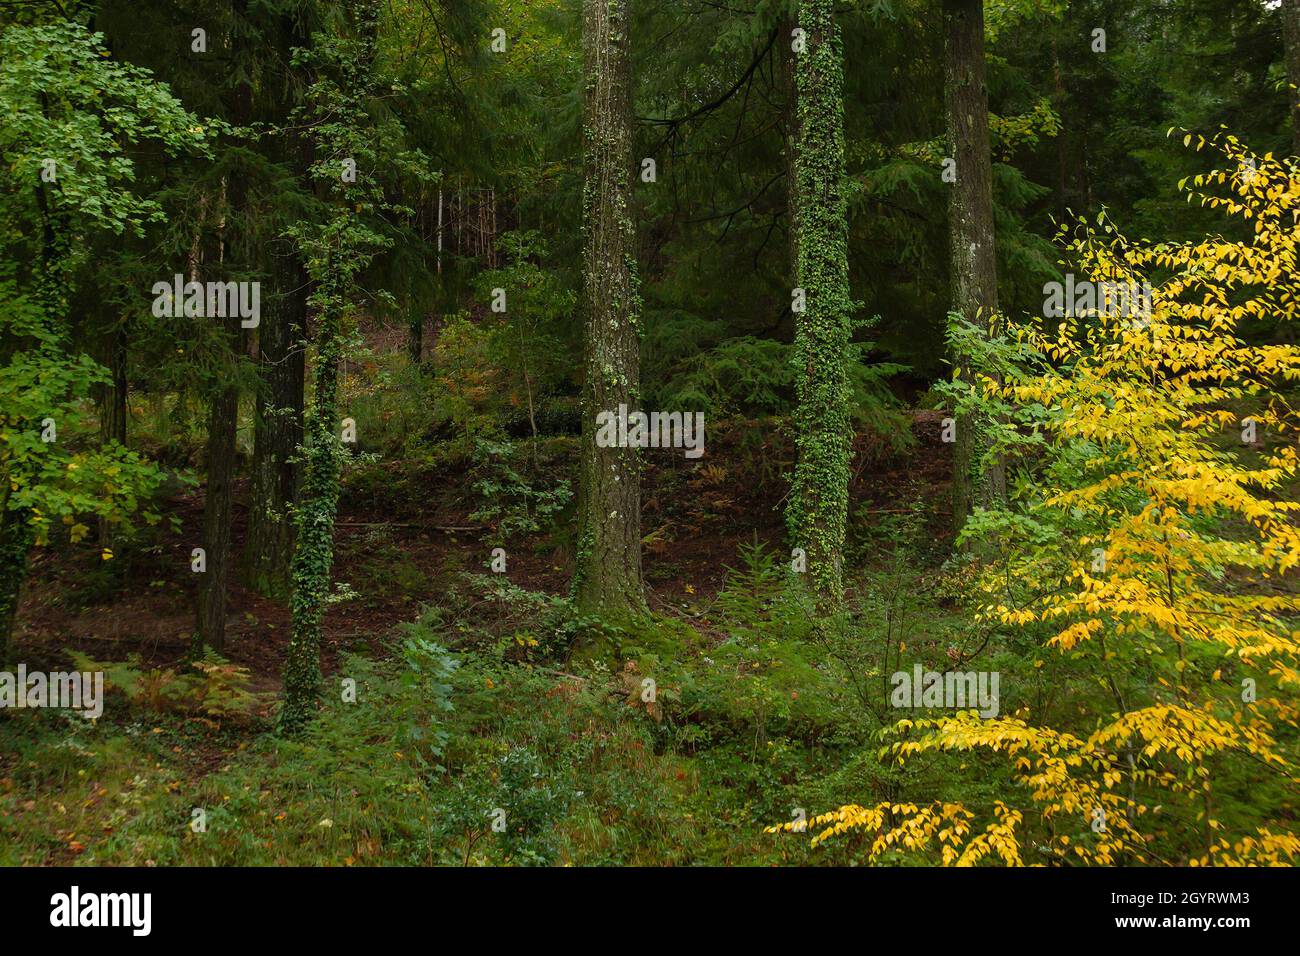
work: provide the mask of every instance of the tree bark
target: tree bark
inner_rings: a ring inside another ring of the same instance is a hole
[[[420,365],[423,359],[423,342],[424,314],[419,305],[413,302],[408,305],[410,311],[408,321],[408,339],[407,344],[408,358],[412,365]]]
[[[339,431],[339,371],[345,348],[343,323],[350,298],[354,293],[355,273],[373,254],[344,238],[320,238],[309,258],[310,274],[317,284],[319,309],[315,331],[316,359],[313,402],[304,445],[305,465],[300,504],[295,513],[297,540],[292,562],[291,633],[284,673],[284,701],[279,724],[285,734],[299,733],[315,717],[322,689],[321,645],[324,616],[329,600],[343,452]],[[339,87],[345,100],[336,108],[361,115],[373,89],[380,11],[378,0],[355,0],[348,8],[355,16],[360,45],[354,62],[340,64]],[[346,238],[348,231],[339,227],[354,215],[353,198],[336,182],[331,185],[333,203],[332,222],[325,231]],[[328,153],[335,146],[316,123],[322,151]]]
[[[128,335],[125,318],[112,327],[103,338],[103,363],[109,373],[110,381],[98,387],[98,400],[100,415],[100,438],[103,445],[117,444],[125,447],[127,427],[127,359]],[[112,548],[114,543],[114,529],[111,523],[101,517],[98,522],[100,546],[104,548]]]
[[[1053,67],[1053,91],[1052,100],[1061,124],[1056,137],[1056,214],[1058,223],[1064,223],[1069,207],[1067,195],[1069,172],[1069,153],[1066,122],[1069,101],[1063,75],[1063,66],[1060,59],[1057,39],[1053,36],[1052,45]]]
[[[253,589],[267,597],[287,597],[294,541],[291,509],[297,500],[302,468],[296,458],[303,438],[305,374],[305,330],[309,281],[296,250],[286,249],[276,254],[273,272],[276,294],[260,327],[258,356],[261,373],[260,391],[254,425],[254,451],[246,550],[247,581]]]
[[[258,333],[260,385],[254,420],[254,450],[251,471],[249,522],[246,536],[245,575],[250,587],[266,597],[288,597],[294,537],[291,509],[297,501],[302,472],[297,456],[303,437],[307,304],[310,282],[299,250],[294,243],[267,243],[273,287]],[[290,127],[284,131],[280,160],[304,181],[311,163],[310,140]],[[276,26],[281,60],[287,66],[293,48],[307,46],[307,30],[298,17],[286,12]],[[270,108],[271,121],[282,128],[287,127],[292,106],[292,84],[285,81]]]
[[[780,54],[781,82],[785,104],[784,127],[784,155],[786,167],[786,193],[788,265],[792,288],[798,285],[799,251],[799,210],[796,156],[800,131],[796,69],[796,55],[793,50],[793,38],[797,20],[791,15],[781,17],[780,34],[777,41]]]
[[[8,508],[6,493],[0,503],[4,507],[0,512],[0,665],[4,664],[15,622],[27,568],[27,559],[35,538],[31,523],[31,514],[29,510]]]
[[[231,543],[237,424],[239,393],[237,387],[222,388],[212,401],[209,422],[207,450],[208,462],[205,500],[203,545],[206,557],[206,567],[200,583],[194,649],[197,657],[207,647],[221,652],[225,646],[225,627]]]
[[[849,292],[846,201],[844,194],[844,145],[841,44],[832,0],[802,0],[798,25],[806,34],[806,49],[796,54],[798,124],[795,157],[797,183],[798,259],[798,288],[804,291],[804,309],[795,314],[795,356],[802,373],[797,381],[796,436],[798,459],[786,517],[795,545],[806,550],[808,574],[821,611],[834,611],[842,598],[842,571],[852,434],[848,403],[847,353],[851,335],[851,306]]]
[[[222,386],[213,397],[209,419],[207,477],[204,518],[204,547],[206,554],[206,568],[201,583],[193,648],[197,657],[206,648],[224,650],[233,514],[233,493],[240,390],[234,384]],[[232,224],[240,221],[247,202],[247,175],[238,169],[226,185],[227,208],[220,229],[221,269],[227,270],[233,248],[248,250],[252,244]],[[229,120],[235,127],[247,126],[252,117],[252,87],[248,79],[235,84],[229,95]],[[226,339],[229,343],[230,377],[247,347],[246,335],[241,331],[239,316],[227,319]],[[232,0],[231,7],[237,21],[247,18],[247,0]]]
[[[105,336],[104,349],[104,364],[110,375],[110,382],[100,387],[99,394],[101,440],[106,444],[115,442],[125,447],[127,431],[127,362],[128,334],[125,321],[121,321]]]
[[[641,561],[639,460],[636,448],[599,447],[596,441],[596,415],[602,411],[617,415],[621,405],[633,410],[639,402],[639,297],[635,260],[635,229],[631,214],[632,146],[628,0],[583,0],[584,98],[584,264],[585,370],[579,512],[580,541],[573,590],[576,605],[586,610],[638,614],[646,612]]]
[[[985,80],[983,0],[943,0],[946,35],[946,99],[948,134],[956,166],[956,182],[951,185],[949,221],[952,277],[952,311],[983,328],[993,329],[998,306],[987,95]],[[960,531],[974,506],[989,507],[1005,499],[1005,468],[1002,462],[981,464],[988,447],[984,424],[974,416],[959,416],[956,425],[953,492],[955,530]],[[953,359],[959,380],[970,383],[974,374],[968,355],[954,354]]]
[[[342,357],[341,320],[348,287],[333,258],[325,266],[321,279],[322,307],[316,330],[317,356],[312,413],[308,421],[305,449],[306,462],[301,501],[296,517],[298,539],[292,562],[292,630],[284,673],[284,704],[280,720],[283,731],[295,734],[314,718],[321,691],[320,645],[323,619],[330,588],[332,569],[334,525],[336,518],[342,455],[338,430],[338,372]]]

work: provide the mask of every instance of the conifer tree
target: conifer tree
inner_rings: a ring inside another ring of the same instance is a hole
[[[796,175],[798,284],[795,290],[796,436],[798,459],[786,518],[795,546],[805,550],[813,592],[824,610],[835,609],[841,597],[852,429],[849,413],[848,359],[852,308],[849,293],[846,202],[844,192],[844,145],[841,42],[831,0],[804,0],[799,5],[795,53],[797,104],[795,166]]]
[[[984,0],[944,0],[945,50],[945,94],[948,136],[956,178],[950,187],[949,220],[952,314],[981,329],[994,329],[998,316],[997,265],[994,230],[988,108],[984,58]],[[987,461],[987,425],[974,416],[959,415],[956,422],[953,474],[953,510],[955,527],[959,532],[973,507],[989,507],[1005,499],[1005,465],[999,460]],[[969,382],[978,372],[968,354],[952,355],[958,380]]]
[[[632,166],[630,27],[626,0],[584,0],[582,29],[584,56],[584,288],[582,300],[585,328],[582,444],[579,513],[579,549],[573,587],[576,604],[585,609],[637,614],[645,611],[642,578],[640,519],[640,475],[637,449],[630,447],[602,447],[597,441],[597,415],[635,409],[639,400],[639,296],[631,188]]]
[[[46,542],[55,524],[67,524],[71,541],[84,539],[88,529],[79,519],[89,513],[111,523],[124,523],[137,508],[156,521],[156,514],[139,504],[161,483],[161,471],[114,441],[86,450],[72,441],[83,401],[108,380],[105,370],[71,340],[67,288],[76,264],[87,257],[89,235],[139,235],[146,224],[163,218],[159,204],[135,191],[132,147],[151,141],[173,156],[208,151],[208,135],[202,123],[146,71],[111,61],[100,36],[61,16],[52,22],[7,27],[0,39],[0,102],[6,114],[5,135],[0,138],[0,163],[16,174],[5,178],[0,204],[0,336],[5,364],[0,369],[0,644],[1,661],[11,633],[32,545]]]
[[[203,543],[207,563],[200,581],[193,649],[200,656],[204,648],[224,650],[229,574],[232,557],[232,532],[240,388],[234,375],[229,373],[212,394],[208,418]],[[234,268],[248,276],[250,241],[245,225],[249,220],[247,205],[249,173],[236,164],[221,189],[222,211],[217,254],[200,266],[200,279],[210,281]],[[238,135],[244,134],[251,119],[253,88],[246,72],[241,71],[225,92],[226,116]],[[226,40],[233,62],[248,63],[250,59],[247,36],[248,0],[231,0]],[[238,363],[247,345],[239,316],[208,318],[225,326],[221,338],[232,364]]]
[[[254,417],[254,441],[244,573],[250,586],[263,595],[280,597],[288,595],[293,545],[292,507],[296,502],[302,470],[296,454],[303,438],[307,307],[310,285],[298,247],[282,234],[262,242],[262,270],[268,279],[262,320],[256,333],[260,379]],[[257,119],[269,127],[264,150],[286,175],[286,184],[302,188],[310,187],[311,141],[290,120],[303,84],[308,81],[305,68],[293,66],[293,50],[307,47],[315,15],[315,4],[292,2],[270,13],[265,42],[272,46],[268,78],[262,88]]]
[[[315,716],[321,689],[320,649],[322,620],[330,598],[335,523],[344,453],[339,405],[339,371],[348,339],[346,323],[354,307],[356,277],[386,241],[365,221],[384,207],[384,191],[376,176],[376,146],[365,111],[375,83],[374,69],[379,23],[378,0],[351,0],[345,5],[355,36],[316,34],[310,53],[303,54],[318,75],[307,95],[304,112],[316,141],[313,174],[330,199],[331,209],[325,223],[302,223],[291,232],[304,249],[313,289],[310,304],[316,311],[314,386],[304,445],[305,470],[299,505],[295,511],[296,543],[292,564],[292,631],[284,673],[284,700],[280,721],[285,733],[297,733]]]

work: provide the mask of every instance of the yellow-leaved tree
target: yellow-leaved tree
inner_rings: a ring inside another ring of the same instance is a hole
[[[1063,238],[1092,298],[1062,317],[1009,323],[1001,382],[986,377],[977,390],[1003,420],[1021,474],[1010,510],[976,515],[966,533],[991,545],[978,589],[980,615],[1022,642],[1024,674],[1002,675],[1013,706],[990,720],[972,711],[897,723],[882,756],[906,765],[915,755],[947,751],[969,761],[981,753],[1007,764],[999,801],[982,807],[941,799],[845,806],[811,820],[814,843],[854,831],[870,862],[909,856],[945,864],[1286,864],[1300,853],[1296,834],[1298,635],[1297,421],[1288,400],[1300,375],[1300,348],[1277,342],[1297,311],[1300,172],[1295,161],[1255,155],[1226,131],[1209,140],[1187,133],[1184,145],[1218,152],[1227,165],[1180,184],[1190,199],[1228,215],[1227,234],[1179,243],[1129,240],[1103,216]],[[1069,695],[1015,693],[1016,682],[1043,684],[1044,669],[1074,683]]]

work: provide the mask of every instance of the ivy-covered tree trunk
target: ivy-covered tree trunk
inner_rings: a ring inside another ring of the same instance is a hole
[[[833,611],[840,603],[852,430],[849,414],[846,357],[851,335],[851,305],[849,295],[846,204],[844,194],[844,146],[841,43],[831,0],[803,0],[799,7],[798,27],[804,31],[806,45],[795,61],[798,115],[795,160],[798,226],[798,290],[802,290],[803,310],[796,308],[794,353],[799,371],[795,419],[798,460],[786,517],[794,544],[807,553],[807,571],[821,611]]]
[[[338,428],[338,373],[343,349],[341,327],[346,283],[336,258],[330,255],[324,263],[317,299],[321,305],[315,339],[317,348],[313,400],[307,427],[304,480],[295,520],[297,543],[292,560],[292,631],[284,675],[284,702],[280,727],[289,734],[299,731],[314,717],[321,690],[320,646],[322,622],[330,589],[334,532],[343,451]]]
[[[945,86],[948,133],[957,180],[951,185],[949,216],[953,312],[982,327],[992,328],[998,312],[996,252],[994,234],[991,162],[985,78],[983,0],[944,0],[946,68]],[[1005,470],[1002,462],[982,463],[988,448],[984,423],[971,416],[958,416],[954,447],[953,513],[955,527],[959,532],[974,506],[988,507],[1005,499]],[[959,380],[971,382],[974,372],[968,355],[952,355]]]
[[[383,185],[361,173],[353,186],[341,180],[337,163],[321,162],[312,171],[332,202],[332,213],[325,224],[302,224],[293,231],[307,249],[306,266],[315,288],[310,303],[317,311],[313,400],[306,428],[304,477],[295,518],[296,544],[292,561],[292,631],[284,673],[284,701],[280,719],[282,732],[299,733],[316,715],[322,683],[320,656],[322,624],[330,593],[334,533],[344,452],[340,435],[339,370],[345,348],[344,321],[353,294],[355,278],[385,241],[365,225],[365,217],[384,207]],[[365,126],[368,101],[373,89],[379,18],[379,0],[353,0],[347,5],[358,39],[323,38],[312,53],[336,75],[323,77],[314,84],[310,114],[316,132],[316,155],[353,158],[359,171],[375,168],[374,133]],[[347,116],[350,122],[338,123],[338,116]]]
[[[1293,154],[1300,157],[1300,0],[1283,0],[1280,11],[1283,25],[1284,51],[1286,70],[1287,98],[1290,105],[1290,115],[1292,130]]]
[[[303,438],[307,301],[311,287],[298,247],[292,242],[266,243],[272,287],[266,299],[267,308],[258,330],[259,391],[254,419],[254,437],[248,530],[246,536],[245,577],[250,587],[266,597],[288,597],[294,540],[291,510],[297,500],[302,468],[296,457]],[[280,161],[297,175],[305,177],[311,165],[311,142],[290,123],[292,85],[288,77],[273,90],[268,120],[283,130]],[[280,61],[287,66],[293,48],[307,45],[307,32],[300,15],[280,14],[276,28]]]
[[[572,593],[580,609],[639,614],[646,610],[642,583],[639,462],[636,448],[599,447],[596,440],[596,417],[601,411],[617,415],[621,405],[633,410],[639,401],[639,300],[635,256],[635,229],[632,218],[631,87],[627,0],[583,0],[583,37],[585,81],[584,118],[584,277],[583,308],[585,327],[583,414],[579,508],[579,549]]]

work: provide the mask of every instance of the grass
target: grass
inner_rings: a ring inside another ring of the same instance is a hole
[[[47,711],[14,711],[0,717],[13,750],[0,758],[0,865],[398,865],[573,864],[674,865],[844,861],[847,848],[810,851],[804,839],[766,835],[762,829],[803,807],[810,816],[855,795],[872,775],[845,773],[877,727],[861,715],[834,655],[801,644],[790,620],[782,619],[774,560],[756,544],[720,599],[701,608],[713,621],[705,633],[675,617],[602,631],[618,656],[564,660],[564,641],[592,623],[566,618],[564,602],[507,587],[480,599],[455,594],[387,637],[373,656],[346,655],[330,681],[320,720],[302,740],[278,738],[269,712],[221,720],[182,709],[161,712],[111,689],[107,716],[96,723]],[[355,703],[338,692],[344,678],[355,680]],[[643,680],[654,674],[656,699],[645,701]],[[504,809],[504,827],[493,828],[494,812]],[[471,586],[491,587],[490,579],[474,577]]]

